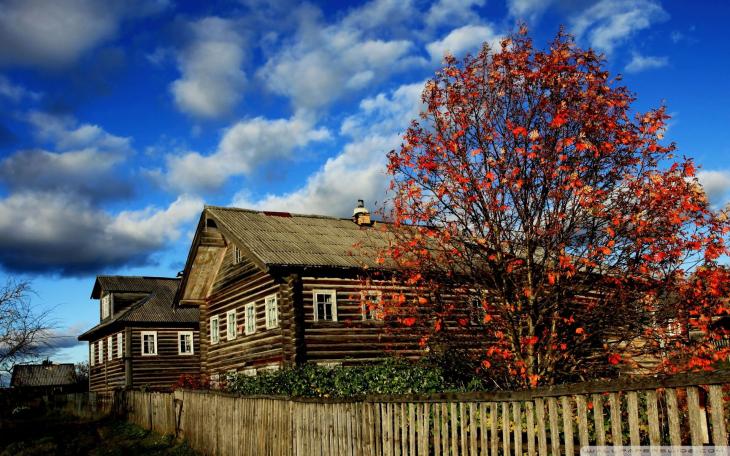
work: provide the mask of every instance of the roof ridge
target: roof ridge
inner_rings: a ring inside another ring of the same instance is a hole
[[[234,207],[230,207],[209,205],[205,205],[205,209],[209,209],[231,211],[253,213],[255,214],[266,215],[267,212],[280,213],[285,213],[292,217],[297,217],[314,218],[336,220],[350,220],[349,218],[343,217],[339,217],[317,214],[308,214],[296,213],[285,211],[279,211],[254,209]]]
[[[123,278],[138,279],[161,280],[180,280],[180,277],[174,277],[152,276],[128,275],[97,275],[96,278]]]

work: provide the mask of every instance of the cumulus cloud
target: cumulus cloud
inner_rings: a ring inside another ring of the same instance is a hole
[[[551,4],[553,0],[507,0],[507,5],[509,13],[512,17],[519,19],[527,20],[532,23],[536,22],[539,18]]]
[[[426,47],[433,61],[439,61],[443,58],[444,54],[449,53],[455,56],[460,56],[468,52],[473,52],[478,51],[484,42],[488,42],[490,46],[497,47],[500,37],[490,26],[484,25],[466,25],[453,30],[442,39],[429,43]]]
[[[168,155],[167,160],[168,170],[165,177],[165,183],[168,187],[176,189],[211,190],[223,185],[227,179],[233,176],[247,174],[266,161],[289,158],[294,151],[311,143],[330,139],[330,132],[324,128],[315,128],[309,119],[296,116],[288,119],[268,119],[261,117],[239,121],[225,131],[215,152],[209,155],[202,155],[196,151],[180,155]]]
[[[193,218],[202,208],[202,200],[183,195],[163,210],[151,207],[136,211],[129,211],[114,215],[96,208],[88,202],[69,194],[54,192],[19,192],[0,200],[0,264],[7,270],[15,272],[55,273],[63,275],[79,275],[93,273],[125,265],[140,265],[148,263],[152,253],[179,237],[181,224]]]
[[[116,0],[101,2],[93,0],[9,0],[0,4],[0,65],[11,65],[53,67],[69,65],[77,60],[79,56],[116,35],[121,22],[125,19],[153,14],[167,7],[167,0],[150,1]]]
[[[240,101],[247,76],[241,68],[245,57],[243,37],[239,34],[235,21],[216,17],[207,17],[188,25],[188,32],[191,38],[189,43],[178,53],[177,60],[181,78],[173,82],[170,87],[176,105],[183,112],[200,118],[215,118],[229,113]]]
[[[627,65],[625,69],[626,73],[636,73],[647,70],[661,68],[668,65],[668,57],[652,56],[643,56],[637,53],[633,53],[631,61]]]
[[[7,78],[1,75],[0,76],[0,97],[6,98],[13,102],[18,102],[24,99],[28,99],[32,101],[36,101],[40,99],[43,94],[29,90],[22,86],[13,83]]]
[[[428,26],[435,27],[441,25],[449,25],[453,24],[473,22],[479,20],[479,14],[475,11],[475,7],[480,7],[485,4],[485,0],[438,0],[428,10],[425,21]]]
[[[697,174],[697,178],[703,187],[711,203],[716,206],[724,206],[730,203],[730,171],[726,170],[700,170]]]
[[[609,54],[613,51],[615,47],[627,40],[637,32],[649,28],[652,24],[666,20],[670,17],[657,0],[601,0],[578,14],[571,19],[571,28],[579,39],[585,38],[594,47]]]
[[[286,194],[270,194],[260,198],[253,198],[249,192],[240,192],[232,202],[233,206],[344,216],[349,215],[357,199],[366,199],[374,210],[374,202],[383,203],[387,186],[386,155],[388,151],[398,146],[401,141],[401,130],[411,118],[415,118],[421,106],[422,83],[402,86],[391,92],[363,100],[357,113],[344,120],[340,133],[351,138],[339,154],[327,160],[323,166],[308,178],[302,187]]]
[[[291,98],[295,109],[310,111],[326,106],[344,95],[381,81],[397,71],[415,62],[409,55],[414,43],[404,39],[383,40],[379,34],[368,35],[369,29],[353,26],[369,16],[360,9],[356,9],[337,23],[330,25],[323,24],[318,13],[307,10],[300,12],[297,36],[292,42],[287,43],[271,56],[258,72],[258,76],[270,91]],[[377,2],[383,9],[373,9],[371,21],[384,20],[382,11],[389,11],[385,6],[392,5],[387,2]],[[371,2],[364,7],[373,7]]]

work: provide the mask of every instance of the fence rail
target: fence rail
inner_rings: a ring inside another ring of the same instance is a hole
[[[328,455],[373,455],[394,456],[417,455],[550,455],[577,454],[581,447],[589,445],[727,445],[728,408],[726,391],[730,385],[730,372],[624,382],[588,383],[518,392],[447,394],[420,396],[372,396],[361,400],[339,401],[302,400],[277,397],[242,397],[210,392],[178,391],[173,394],[130,391],[124,393],[129,420],[146,428],[184,438],[195,449],[205,454]]]

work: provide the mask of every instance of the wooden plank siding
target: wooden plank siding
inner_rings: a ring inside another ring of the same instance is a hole
[[[236,263],[233,245],[229,243],[209,295],[200,311],[203,336],[201,347],[203,355],[202,371],[211,375],[223,374],[229,371],[276,365],[280,366],[284,361],[284,348],[291,345],[291,331],[292,309],[287,283],[263,271],[248,258],[242,257],[240,262]],[[276,294],[279,317],[279,327],[272,329],[266,329],[264,298]],[[245,307],[249,304],[254,304],[256,316],[256,332],[249,335],[245,335]],[[227,311],[236,311],[236,336],[234,340],[227,340]],[[210,338],[210,318],[214,316],[219,316],[219,343],[212,344]]]
[[[139,327],[126,331],[122,331],[112,334],[112,360],[107,359],[107,336],[93,342],[98,347],[100,342],[103,346],[103,363],[98,362],[98,348],[95,351],[95,359],[94,366],[90,366],[90,380],[89,389],[93,392],[108,392],[127,386],[157,389],[170,389],[182,374],[197,375],[200,371],[200,338],[197,330],[193,330],[188,327],[166,328],[154,327]],[[142,331],[155,331],[157,335],[157,355],[147,356],[142,356],[141,348],[141,337]],[[193,331],[193,355],[180,355],[178,349],[178,331]],[[122,334],[123,353],[121,359],[118,355],[116,336]],[[126,377],[125,362],[132,368],[131,385],[127,382]],[[126,339],[131,333],[131,345]]]

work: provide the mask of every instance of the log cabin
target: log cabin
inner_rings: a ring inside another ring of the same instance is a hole
[[[404,327],[378,310],[384,296],[396,293],[412,294],[413,290],[388,280],[369,280],[364,273],[379,267],[375,256],[356,247],[366,245],[369,253],[388,245],[387,233],[374,222],[360,200],[352,219],[208,206],[202,212],[189,253],[176,299],[176,307],[199,309],[201,371],[215,381],[220,376],[234,371],[252,375],[260,371],[305,363],[329,365],[348,365],[373,362],[392,355],[414,358],[424,355],[423,347],[418,343],[423,335],[411,328]]]
[[[200,370],[200,359],[199,320],[198,309],[194,307],[175,308],[173,301],[181,280],[174,278],[130,276],[97,276],[90,298],[98,300],[100,320],[98,324],[78,337],[79,341],[89,341],[89,391],[109,393],[117,388],[138,387],[163,390],[171,388],[182,374],[198,375]]]

